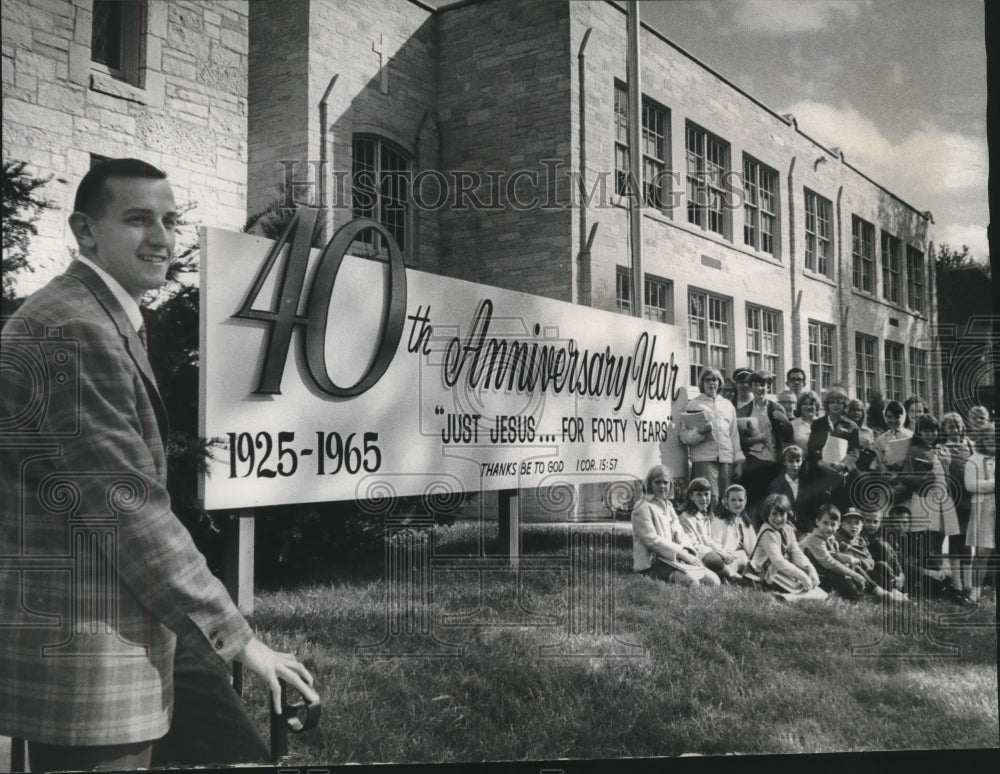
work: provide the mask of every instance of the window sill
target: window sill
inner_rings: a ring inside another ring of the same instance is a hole
[[[868,293],[852,288],[851,292],[855,296],[888,308],[896,312],[920,319],[927,320],[928,318],[925,313],[905,307],[897,303],[891,302]]]
[[[836,288],[837,284],[833,279],[827,276],[808,269],[804,269],[802,274],[806,277],[830,286]]]
[[[144,105],[151,103],[145,90],[102,72],[90,72],[90,90],[121,99]]]

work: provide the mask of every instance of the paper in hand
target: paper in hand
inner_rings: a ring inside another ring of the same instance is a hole
[[[842,463],[846,456],[848,451],[848,443],[847,439],[839,438],[830,434],[822,450],[822,462],[829,464]]]

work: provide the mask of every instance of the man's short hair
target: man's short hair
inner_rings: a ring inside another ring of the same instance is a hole
[[[803,369],[797,367],[793,367],[786,372],[786,383],[792,375],[797,373],[802,375],[804,382],[806,375]]]
[[[113,177],[136,178],[160,180],[167,178],[166,173],[146,162],[132,158],[106,159],[97,163],[82,178],[77,188],[74,203],[74,211],[81,212],[95,217],[101,214],[108,195],[106,187],[107,180]]]

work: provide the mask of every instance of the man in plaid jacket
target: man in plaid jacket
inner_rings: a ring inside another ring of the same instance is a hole
[[[236,658],[265,679],[277,704],[281,677],[311,701],[317,700],[309,671],[290,654],[277,653],[259,642],[173,512],[166,488],[166,416],[145,351],[139,300],[146,291],[162,286],[173,250],[177,213],[170,184],[158,169],[135,159],[114,159],[97,164],[81,181],[69,222],[82,257],[25,302],[3,328],[0,419],[0,734],[28,739],[31,769],[141,768],[160,763],[226,763],[266,758],[267,749],[228,681],[224,664]]]

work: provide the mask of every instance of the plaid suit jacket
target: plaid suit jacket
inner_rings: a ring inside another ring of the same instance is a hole
[[[166,488],[165,414],[143,346],[117,300],[92,270],[77,262],[25,302],[0,332],[0,640],[0,733],[63,746],[116,744],[157,739],[169,729],[172,707],[172,667],[177,636],[200,652],[231,660],[251,638],[251,631],[221,583],[210,572],[186,529],[172,512]]]

